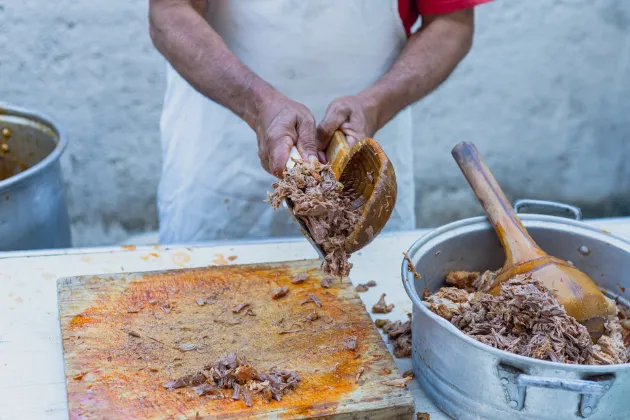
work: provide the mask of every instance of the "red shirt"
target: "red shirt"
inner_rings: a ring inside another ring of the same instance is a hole
[[[445,14],[473,7],[492,0],[398,0],[399,13],[407,34],[410,34],[411,28],[421,15]]]

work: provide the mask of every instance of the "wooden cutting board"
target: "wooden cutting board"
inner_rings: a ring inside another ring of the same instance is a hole
[[[59,304],[70,419],[112,419],[275,418],[388,419],[411,418],[415,410],[409,390],[383,385],[381,381],[400,378],[393,359],[350,282],[333,281],[330,289],[320,286],[322,275],[318,261],[299,261],[285,263],[225,266],[158,272],[64,278],[58,281]],[[262,372],[274,367],[296,371],[302,379],[301,385],[278,402],[267,403],[258,396],[254,396],[254,407],[248,408],[243,401],[228,399],[213,400],[198,396],[191,388],[168,390],[162,386],[168,381],[196,371],[229,353],[236,353]],[[288,295],[276,300],[271,299],[272,290],[284,285],[289,285]],[[349,336],[357,337],[358,347],[355,351],[346,349],[342,343]],[[234,306],[249,302],[253,314],[233,313]],[[300,305],[311,293],[321,301],[321,309],[311,302]],[[294,284],[290,281],[301,272],[309,276],[303,284]],[[313,322],[305,322],[305,316],[316,310],[321,317]],[[181,344],[195,344],[195,350],[182,351]],[[364,373],[356,380],[361,368]]]

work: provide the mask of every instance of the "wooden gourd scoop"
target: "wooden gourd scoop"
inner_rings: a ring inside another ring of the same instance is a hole
[[[345,248],[348,253],[352,253],[362,248],[372,241],[380,232],[390,217],[394,207],[397,195],[397,185],[393,165],[376,141],[368,137],[358,142],[351,148],[342,132],[336,130],[326,151],[326,157],[336,177],[344,186],[344,191],[352,200],[352,207],[361,211],[360,219],[353,231],[346,240]],[[323,251],[313,240],[306,226],[299,218],[294,215],[292,205],[289,200],[284,200],[285,204],[294,219],[300,226],[302,232],[315,248],[321,258],[325,258]],[[297,149],[293,148],[287,166],[290,170],[295,164],[293,160],[301,160]]]
[[[452,150],[452,154],[481,204],[497,234],[505,251],[506,261],[494,280],[490,293],[498,296],[501,283],[519,274],[530,274],[553,292],[554,296],[570,316],[586,326],[593,340],[597,340],[604,332],[604,323],[608,317],[616,315],[617,309],[614,301],[606,297],[591,278],[566,261],[548,255],[532,239],[520,221],[505,195],[473,144],[464,142],[459,144]]]

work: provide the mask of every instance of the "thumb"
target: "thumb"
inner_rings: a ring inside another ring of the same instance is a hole
[[[313,116],[309,118],[303,117],[298,119],[296,124],[297,138],[297,148],[303,160],[307,162],[310,161],[319,161],[316,142],[315,123]]]
[[[336,130],[345,122],[349,119],[351,113],[349,108],[333,102],[327,109],[325,114],[317,129],[317,146],[320,151],[325,151],[329,144],[335,130]]]

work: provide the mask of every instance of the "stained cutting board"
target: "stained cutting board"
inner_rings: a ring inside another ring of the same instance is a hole
[[[70,419],[129,419],[256,418],[407,419],[414,415],[412,395],[405,389],[383,385],[382,381],[401,377],[392,358],[351,284],[334,280],[330,289],[320,286],[322,275],[317,260],[284,263],[223,266],[160,272],[61,278],[58,283],[61,327]],[[205,399],[186,387],[170,391],[161,386],[170,380],[197,370],[232,351],[263,372],[273,367],[297,371],[302,379],[301,385],[278,402],[267,403],[257,396],[251,409],[242,401]],[[276,301],[271,298],[272,290],[284,285],[289,285],[289,293]],[[341,342],[349,336],[357,337],[358,347],[356,351],[347,350]],[[232,313],[235,306],[249,301],[253,314]],[[300,305],[311,292],[323,303],[320,309],[313,302]],[[315,309],[321,317],[313,322],[304,322],[305,317]],[[302,285],[290,282],[299,273],[309,274]],[[196,344],[196,350],[182,351],[180,344]],[[356,380],[361,368],[364,373]]]

